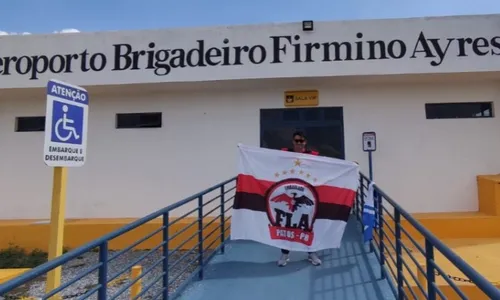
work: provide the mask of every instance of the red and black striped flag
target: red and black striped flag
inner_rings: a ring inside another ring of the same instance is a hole
[[[237,180],[237,186],[232,216],[231,239],[236,240],[242,239],[255,241],[281,248],[298,251],[313,251],[339,247],[354,200],[359,181],[359,168],[356,163],[332,158],[246,146],[239,144],[239,172]]]

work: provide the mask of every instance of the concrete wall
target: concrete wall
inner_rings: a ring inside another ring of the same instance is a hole
[[[477,210],[476,175],[481,173],[498,173],[500,168],[498,130],[500,123],[499,118],[442,120],[425,120],[424,103],[429,102],[492,101],[499,107],[499,82],[456,81],[384,83],[340,84],[334,79],[323,79],[304,84],[287,82],[268,84],[253,83],[252,87],[197,89],[171,91],[161,88],[152,89],[148,86],[130,86],[116,92],[93,93],[90,109],[88,159],[84,167],[69,170],[67,217],[76,218],[119,217],[138,217],[174,202],[235,175],[237,142],[259,145],[259,108],[279,108],[283,106],[283,90],[287,88],[317,88],[320,93],[320,106],[344,106],[345,147],[347,159],[360,161],[363,171],[367,171],[366,155],[361,148],[361,132],[366,131],[377,131],[378,149],[375,155],[375,181],[400,203],[411,212],[451,211],[468,211]],[[0,90],[0,197],[1,203],[0,218],[49,218],[52,171],[42,161],[43,132],[14,132],[16,116],[45,115],[44,90]],[[115,113],[146,112],[163,111],[163,127],[158,129],[115,129]]]

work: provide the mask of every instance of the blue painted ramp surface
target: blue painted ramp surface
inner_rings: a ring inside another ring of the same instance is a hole
[[[380,280],[380,266],[374,254],[368,252],[368,246],[363,244],[358,222],[351,216],[347,226],[341,249],[326,250],[319,253],[323,261],[323,265],[316,267],[307,262],[307,253],[292,252],[290,262],[284,267],[278,267],[276,263],[280,255],[279,249],[253,242],[245,241],[232,241],[226,247],[226,253],[215,257],[206,268],[204,280],[192,283],[179,298],[183,300],[214,300],[218,299],[239,300],[298,300],[307,299],[318,300],[349,299],[358,300],[395,299],[386,280]]]

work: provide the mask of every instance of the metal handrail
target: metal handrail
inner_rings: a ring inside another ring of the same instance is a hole
[[[96,248],[100,248],[100,262],[97,264],[99,268],[99,272],[107,272],[107,268],[103,268],[109,261],[106,252],[105,259],[101,256],[103,251],[107,251],[107,245],[108,241],[112,240],[130,231],[135,229],[144,224],[163,216],[164,222],[163,228],[168,232],[168,219],[165,221],[165,215],[168,218],[168,213],[173,210],[198,199],[198,207],[196,210],[201,211],[204,205],[201,199],[205,195],[218,189],[221,189],[221,202],[220,206],[223,211],[225,202],[224,197],[224,186],[236,180],[236,176],[231,178],[189,197],[150,214],[101,237],[97,239],[70,251],[56,258],[36,267],[5,283],[0,286],[0,296],[40,276],[45,274],[54,269]],[[104,299],[105,295],[99,294],[99,299]],[[222,232],[222,242],[224,236],[225,232]],[[224,225],[220,224],[223,231],[224,231]],[[204,228],[202,228],[198,231],[201,233]],[[198,237],[203,240],[203,236]],[[202,214],[199,219],[203,218]]]
[[[388,202],[401,213],[409,223],[431,243],[438,250],[462,272],[478,286],[484,293],[490,297],[497,296],[495,297],[500,298],[500,291],[494,286],[483,276],[479,273],[441,241],[400,206],[375,184],[375,188],[377,189],[377,193],[381,194],[385,199]]]
[[[383,218],[383,211],[386,209],[382,206],[384,200],[392,206],[394,210],[394,216],[390,216],[394,220],[395,232],[391,232],[394,236],[396,240],[396,256],[397,279],[396,296],[400,299],[407,297],[399,294],[403,293],[403,281],[406,280],[402,272],[404,262],[401,256],[403,250],[408,251],[401,241],[401,232],[405,232],[412,242],[415,244],[414,239],[408,235],[401,223],[401,215],[425,240],[425,253],[427,266],[426,275],[428,281],[427,288],[423,288],[428,294],[427,299],[436,299],[436,294],[440,294],[438,288],[435,284],[435,273],[442,273],[442,269],[437,265],[434,259],[434,249],[436,249],[458,269],[466,276],[486,295],[491,299],[500,300],[500,290],[497,288],[434,235],[380,188],[374,183],[374,190],[377,195],[375,202],[377,216],[377,226],[373,229],[379,231],[380,238],[377,252],[379,253],[379,261],[383,268],[388,256],[387,255],[383,240],[383,236],[387,237],[384,231],[384,224],[387,224]],[[357,197],[356,207],[358,211],[358,218],[362,211],[364,203],[364,189],[368,187],[363,185],[364,180],[369,184],[371,181],[367,176],[361,173],[360,176],[360,189],[358,192],[361,196]],[[447,281],[454,290],[460,289],[456,285],[449,283],[452,281]],[[371,243],[372,251],[375,246]]]
[[[177,264],[190,253],[198,251],[198,257],[191,262],[199,261],[199,266],[189,277],[184,286],[197,275],[199,279],[203,279],[203,268],[206,264],[216,253],[212,253],[206,257],[203,253],[204,240],[220,229],[220,244],[217,248],[224,252],[225,234],[229,228],[225,228],[225,214],[231,207],[224,205],[232,199],[226,199],[225,194],[235,188],[226,191],[225,186],[236,180],[236,176],[221,183],[148,215],[69,252],[57,258],[35,268],[0,286],[0,296],[86,253],[95,248],[99,248],[99,263],[93,265],[93,270],[99,270],[99,284],[85,294],[85,298],[97,292],[99,299],[107,299],[108,272],[107,267],[108,263],[137,244],[158,233],[164,232],[162,242],[143,256],[147,256],[153,251],[163,248],[163,259],[157,262],[155,266],[163,262],[163,272],[148,288],[163,278],[163,289],[158,296],[162,293],[165,300],[169,297],[168,289],[169,279],[169,253],[177,251],[186,243],[196,236],[199,241],[188,253],[176,261],[173,265]],[[424,288],[417,281],[417,286],[425,295],[427,299],[435,300],[437,295],[444,296],[435,283],[435,274],[443,274],[443,270],[437,265],[434,259],[434,248],[438,251],[475,284],[486,295],[491,299],[500,300],[500,291],[421,224],[374,183],[374,189],[377,195],[374,208],[377,213],[375,231],[378,235],[378,244],[373,240],[370,244],[370,248],[377,253],[377,257],[381,266],[381,275],[391,281],[391,287],[398,300],[408,298],[404,293],[404,284],[409,282],[403,273],[403,268],[408,266],[401,255],[406,251],[415,264],[416,261],[402,241],[402,234],[406,234],[410,240],[425,257],[426,261],[425,273],[428,282]],[[138,227],[159,217],[163,217],[163,226],[139,240],[131,246],[108,258],[108,242]],[[198,226],[198,231],[172,251],[168,250],[169,241],[174,239],[180,232],[169,236],[168,227],[197,210],[199,218],[189,226]],[[361,172],[360,177],[360,184],[354,210],[361,219],[364,201],[365,191],[371,181]],[[199,206],[170,223],[168,214],[173,210],[196,200]],[[213,220],[204,224],[202,219],[219,208],[221,214],[213,219],[220,219],[221,225],[204,237],[202,232],[216,221]],[[401,224],[403,217],[425,240],[425,247],[420,247]],[[217,197],[210,199],[204,203],[203,196],[218,189],[220,190],[220,205],[205,213],[203,207],[214,201]],[[388,234],[383,229],[389,224],[383,219],[386,215],[394,221],[395,230],[388,230],[395,238],[395,243],[390,242]],[[463,299],[467,299],[457,286],[446,277],[448,283]],[[384,201],[394,208],[393,215],[383,207]],[[61,287],[48,293],[45,298],[60,292],[66,287]],[[397,268],[396,273],[384,263],[392,261]],[[86,270],[74,276],[81,279],[90,272]],[[387,250],[391,245],[396,251],[396,259]],[[121,288],[120,292],[124,291],[134,283],[133,282]],[[397,287],[391,280],[391,275],[396,281]],[[214,240],[208,247],[210,247],[218,240]],[[409,271],[415,281],[415,276]]]

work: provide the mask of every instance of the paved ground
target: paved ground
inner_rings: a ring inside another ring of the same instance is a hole
[[[312,266],[306,259],[306,254],[300,253],[292,253],[291,262],[284,268],[277,267],[276,263],[280,250],[253,242],[232,242],[227,246],[225,255],[217,255],[205,271],[205,280],[192,283],[180,297],[181,300],[235,300],[253,300],[257,299],[266,300],[322,300],[345,299],[362,300],[395,299],[386,280],[377,280],[380,276],[380,269],[376,260],[372,253],[368,253],[362,242],[357,223],[353,218],[348,224],[341,249],[330,250],[322,252],[323,265],[319,267]]]

